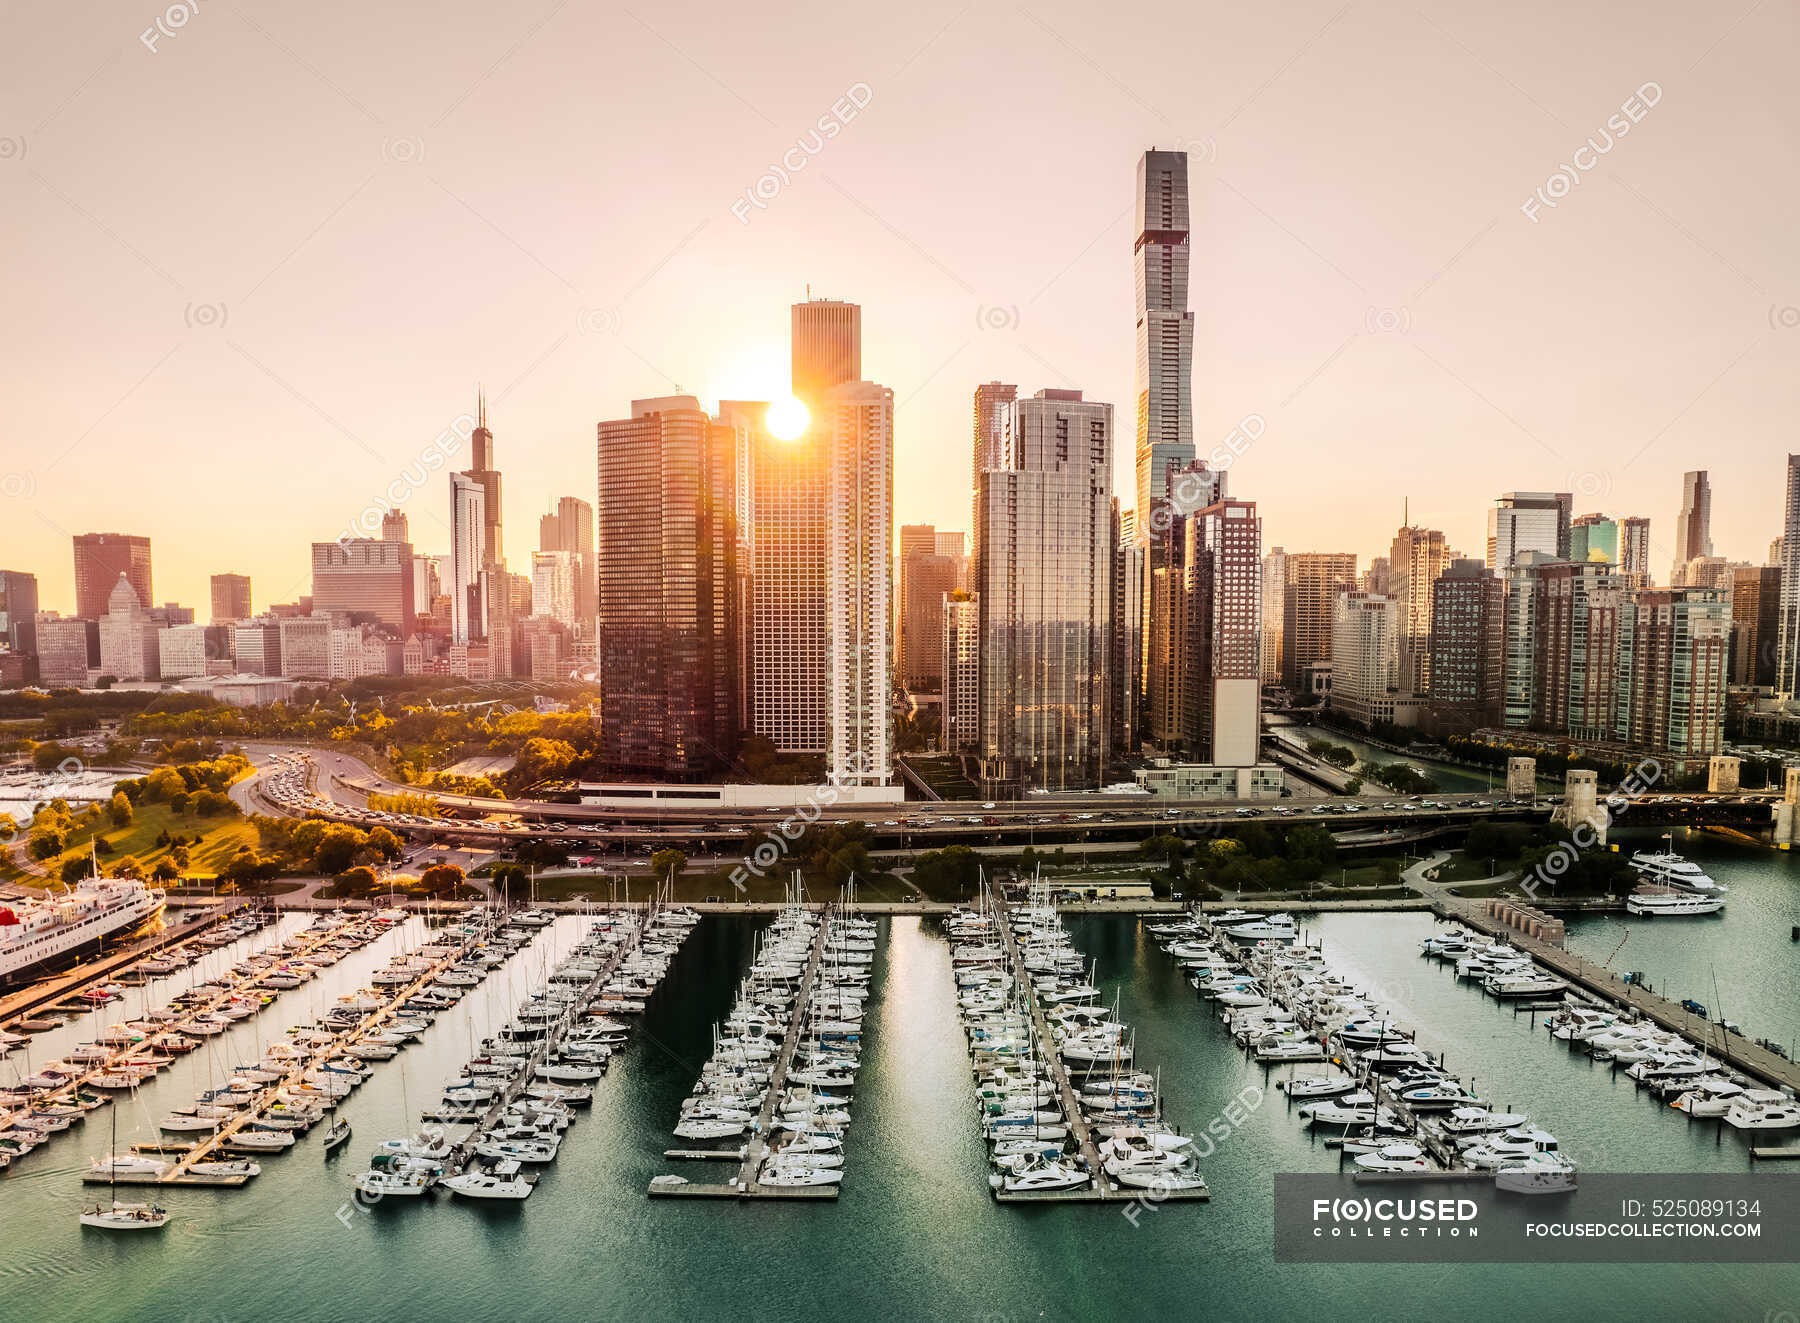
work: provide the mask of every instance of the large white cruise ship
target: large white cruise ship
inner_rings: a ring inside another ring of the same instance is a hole
[[[60,893],[48,894],[41,900],[0,903],[0,984],[10,982],[27,971],[110,936],[135,929],[160,914],[165,905],[166,893],[133,879],[87,879]]]

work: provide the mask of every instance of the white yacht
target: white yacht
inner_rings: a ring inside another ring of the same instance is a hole
[[[111,1230],[157,1230],[166,1225],[169,1214],[157,1205],[123,1204],[115,1202],[109,1206],[97,1205],[91,1210],[84,1209],[79,1218],[80,1225]]]
[[[1787,1093],[1761,1089],[1748,1089],[1727,1108],[1723,1117],[1725,1123],[1739,1129],[1773,1130],[1800,1128],[1800,1103]]]
[[[1639,851],[1633,854],[1629,864],[1645,881],[1674,888],[1681,891],[1710,896],[1723,896],[1728,889],[1717,883],[1696,864],[1675,852],[1670,848],[1655,852]],[[1663,839],[1666,843],[1673,839],[1666,834]]]
[[[1665,888],[1645,888],[1633,892],[1626,899],[1626,909],[1630,913],[1647,917],[1658,916],[1690,916],[1716,913],[1724,908],[1725,902],[1721,895],[1698,893]]]

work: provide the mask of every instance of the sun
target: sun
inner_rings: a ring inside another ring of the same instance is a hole
[[[767,429],[777,439],[789,441],[799,438],[806,430],[810,421],[810,415],[805,405],[796,398],[791,396],[774,401],[768,408],[765,418]]]

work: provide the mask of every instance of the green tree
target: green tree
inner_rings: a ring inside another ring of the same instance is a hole
[[[973,893],[979,881],[981,862],[976,852],[965,845],[953,845],[940,850],[926,852],[916,858],[911,875],[913,884],[931,900],[951,902],[968,899]]]
[[[367,835],[360,830],[345,824],[334,823],[324,828],[313,856],[313,864],[316,871],[322,874],[335,876],[350,867],[356,854],[368,844]]]
[[[383,860],[393,861],[403,857],[404,849],[398,837],[384,826],[376,826],[368,833],[368,846],[379,853]]]
[[[134,821],[134,813],[129,799],[123,792],[115,791],[109,803],[109,815],[114,827],[127,827]]]
[[[334,893],[342,896],[365,897],[374,893],[380,883],[374,871],[366,866],[357,866],[349,869],[338,877],[332,889]]]
[[[95,875],[95,867],[91,858],[85,854],[70,856],[62,862],[59,871],[60,880],[66,883],[74,883]]]

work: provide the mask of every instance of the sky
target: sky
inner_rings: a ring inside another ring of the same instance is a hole
[[[0,230],[8,314],[0,321],[0,565],[37,573],[44,607],[72,610],[71,534],[119,530],[153,538],[156,598],[201,606],[211,572],[249,572],[258,607],[308,591],[308,543],[334,538],[487,391],[515,570],[556,496],[594,497],[596,424],[642,397],[767,398],[786,387],[787,307],[809,291],[863,305],[864,375],[895,390],[897,520],[967,528],[971,392],[982,381],[1078,388],[1117,407],[1117,491],[1129,494],[1133,408],[1132,188],[1137,156],[1151,145],[1191,152],[1195,436],[1204,455],[1253,415],[1261,436],[1232,464],[1231,493],[1259,502],[1266,546],[1383,554],[1404,509],[1478,556],[1493,496],[1511,489],[1575,491],[1577,510],[1650,516],[1657,573],[1666,575],[1683,470],[1711,470],[1716,552],[1759,563],[1780,528],[1783,466],[1800,397],[1800,252],[1797,247],[1800,10],[1784,3],[1392,4],[793,4],[759,13],[737,4],[308,0],[151,0],[135,5],[7,5],[8,75],[0,89]],[[438,476],[403,503],[421,552],[447,549],[447,485]]]

